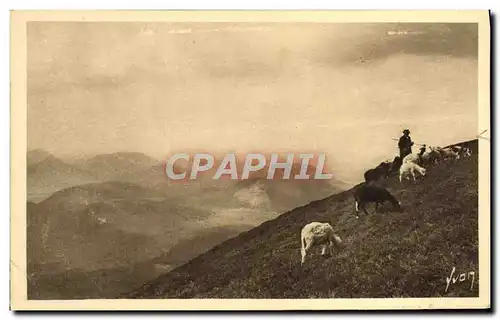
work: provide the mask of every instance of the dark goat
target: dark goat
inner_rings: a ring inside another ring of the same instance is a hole
[[[397,172],[401,166],[402,164],[402,160],[400,156],[396,156],[393,161],[391,165],[391,166],[390,172]]]
[[[368,182],[372,181],[376,181],[383,177],[387,178],[388,177],[391,170],[391,165],[390,163],[382,162],[375,168],[367,170],[364,174],[365,181]]]
[[[380,178],[382,174],[378,169],[374,168],[375,169],[370,169],[365,172],[364,174],[365,182],[376,181]]]
[[[390,202],[397,211],[401,211],[402,209],[398,200],[388,191],[384,188],[379,186],[373,185],[369,185],[365,183],[356,188],[354,194],[355,203],[356,217],[358,217],[358,213],[360,208],[364,211],[365,214],[369,214],[367,213],[365,206],[368,203],[376,202],[376,206],[375,210],[378,211],[378,206],[382,204],[387,201]]]
[[[387,162],[382,162],[375,168],[377,168],[382,172],[385,177],[388,177],[391,170],[391,163]]]

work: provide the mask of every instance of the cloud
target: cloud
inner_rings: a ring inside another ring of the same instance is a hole
[[[355,39],[349,43],[346,43],[347,49],[339,56],[332,52],[336,51],[338,44],[334,40],[329,47],[330,54],[323,57],[326,62],[336,64],[344,62],[348,63],[357,62],[366,62],[382,60],[397,54],[450,56],[460,58],[469,58],[476,59],[478,52],[478,33],[477,24],[455,23],[434,23],[430,24],[418,23],[406,23],[404,24],[392,24],[372,25],[369,32]]]
[[[112,150],[134,150],[154,154],[179,148],[243,149],[266,148],[336,150],[346,147],[346,133],[353,130],[360,138],[348,138],[355,150],[373,145],[374,141],[384,141],[399,133],[399,124],[411,127],[417,138],[422,123],[430,124],[420,131],[440,138],[436,131],[447,129],[442,138],[456,137],[477,131],[474,125],[477,115],[477,64],[474,60],[477,40],[470,25],[303,24],[149,23],[50,23],[40,22],[28,27],[28,94],[29,146],[61,152],[108,152]],[[448,117],[458,115],[443,126],[442,121],[424,122],[430,118]],[[361,56],[370,61],[385,61],[360,66],[357,62]],[[436,55],[453,55],[453,58],[435,59]]]
[[[262,24],[252,23],[63,23],[38,22],[29,24],[28,35],[30,79],[32,87],[39,84],[40,90],[45,90],[48,83],[57,83],[62,90],[65,82],[71,86],[107,87],[112,88],[136,81],[151,80],[167,81],[181,74],[185,77],[199,77],[209,79],[241,79],[274,81],[280,78],[298,75],[312,68],[312,64],[326,64],[337,67],[348,66],[354,63],[378,61],[400,53],[412,55],[446,55],[457,57],[477,58],[477,24],[356,24],[266,23]]]
[[[189,34],[193,32],[192,29],[173,29],[168,31],[169,34]]]

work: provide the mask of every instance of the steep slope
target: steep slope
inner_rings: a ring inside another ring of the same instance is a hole
[[[183,265],[123,296],[129,298],[331,298],[471,296],[478,296],[478,183],[477,140],[462,144],[472,147],[473,156],[456,161],[446,161],[428,169],[428,175],[415,183],[408,181],[400,183],[394,175],[382,183],[402,202],[404,212],[393,212],[387,204],[380,212],[355,219],[352,195],[352,189],[295,209],[223,243]],[[310,221],[330,221],[345,243],[344,249],[332,256],[321,257],[316,253],[304,265],[300,266],[300,229]],[[455,266],[455,277],[460,273],[475,271],[475,279],[453,284],[446,291],[446,281]]]
[[[207,230],[200,230],[198,234],[188,239],[182,240],[166,253],[151,260],[147,260],[125,266],[92,270],[78,269],[78,268],[62,271],[56,271],[49,273],[32,273],[28,279],[28,294],[31,299],[73,299],[96,298],[112,298],[158,276],[178,265],[204,252],[215,245],[234,236],[251,227],[243,225],[239,226],[214,228]]]
[[[184,263],[210,249],[216,245],[237,235],[242,232],[250,229],[250,225],[233,225],[229,226],[215,227],[200,231],[199,233],[188,239],[181,241],[174,246],[165,254],[153,260],[153,263],[159,267],[167,265],[172,268]]]

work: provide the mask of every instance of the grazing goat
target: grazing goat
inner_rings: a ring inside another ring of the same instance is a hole
[[[416,178],[415,171],[418,171],[424,177],[426,173],[426,169],[412,162],[407,162],[402,165],[400,169],[400,173],[399,177],[400,183],[404,177],[408,177],[410,175],[412,176],[414,181],[416,182]]]
[[[321,255],[325,255],[327,246],[329,246],[330,252],[332,254],[332,247],[334,244],[337,249],[341,248],[342,241],[340,237],[334,232],[333,227],[329,223],[315,222],[311,222],[303,227],[301,233],[301,263],[302,265],[305,261],[306,256],[312,246],[317,245],[322,245],[322,250]]]
[[[387,178],[390,172],[391,168],[391,164],[386,162],[381,162],[376,168],[370,169],[365,172],[364,175],[365,180],[367,183],[373,181],[377,181],[382,177],[383,177]]]
[[[430,147],[430,151],[427,151],[422,154],[421,158],[422,162],[421,165],[424,166],[425,166],[438,163],[441,156],[441,155],[437,150],[432,147]]]
[[[440,153],[442,158],[444,159],[451,158],[458,160],[460,159],[460,157],[459,153],[455,152],[451,147],[444,148],[438,147],[435,149]]]
[[[400,202],[388,191],[384,188],[379,186],[373,185],[363,184],[356,188],[354,194],[355,204],[356,218],[360,218],[358,214],[361,207],[365,214],[368,214],[365,207],[367,203],[375,202],[376,206],[374,211],[378,211],[378,206],[382,204],[387,201],[391,203],[396,210],[401,211]]]
[[[472,152],[470,148],[465,147],[464,149],[463,147],[463,155],[466,157],[470,157],[472,154]]]
[[[470,149],[470,148],[460,146],[456,145],[458,146],[451,146],[450,149],[451,149],[456,153],[461,156],[468,157],[470,157],[472,153]]]

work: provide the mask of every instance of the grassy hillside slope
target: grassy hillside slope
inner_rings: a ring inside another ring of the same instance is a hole
[[[44,273],[38,272],[31,273],[28,278],[28,298],[33,299],[45,300],[56,299],[95,299],[112,298],[137,286],[156,277],[196,256],[217,244],[234,236],[244,230],[248,230],[248,225],[213,228],[201,231],[197,236],[181,241],[174,246],[166,253],[151,260],[143,261],[125,266],[110,268],[103,268],[90,271],[76,268],[62,271],[58,270],[57,265],[51,265],[53,272]]]
[[[456,162],[451,160],[429,168],[428,175],[414,184],[411,180],[400,183],[395,175],[382,183],[401,201],[404,210],[400,213],[392,212],[388,204],[379,212],[357,218],[353,215],[354,203],[351,190],[299,207],[223,243],[183,265],[127,294],[126,298],[332,298],[478,296],[478,181],[477,140],[464,143],[473,149],[473,156]],[[345,248],[332,256],[321,257],[317,252],[304,265],[300,266],[300,229],[311,221],[329,221],[345,242]],[[471,279],[461,282],[451,283],[446,293],[446,278],[450,276],[453,267],[457,268],[454,277],[464,272],[475,271],[475,278],[471,288]],[[375,210],[371,205],[369,212]]]

